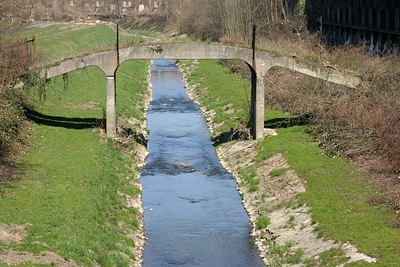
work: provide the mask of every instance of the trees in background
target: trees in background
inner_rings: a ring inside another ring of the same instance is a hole
[[[33,0],[26,1],[22,0],[0,0],[0,35],[8,34],[14,30],[18,23],[24,20],[28,19],[31,13]]]
[[[251,38],[252,30],[252,25],[256,24],[260,29],[264,31],[276,25],[289,24],[293,21],[302,20],[304,5],[305,0],[208,0],[189,0],[184,7],[183,11],[180,30],[203,40],[211,40],[215,41],[224,36],[233,40],[241,42],[248,43]]]
[[[181,33],[185,33],[197,39],[204,40],[210,40],[214,41],[219,39],[222,34],[222,30],[221,25],[222,21],[221,12],[219,7],[214,4],[218,2],[215,0],[190,0],[183,4],[182,12],[181,16],[179,20],[179,30]]]

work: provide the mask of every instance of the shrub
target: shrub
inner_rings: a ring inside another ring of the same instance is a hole
[[[15,152],[21,149],[21,145],[25,145],[28,141],[29,131],[28,123],[22,106],[21,96],[14,90],[2,90],[0,93],[0,160],[5,161]]]

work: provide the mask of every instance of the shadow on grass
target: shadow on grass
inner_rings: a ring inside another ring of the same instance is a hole
[[[52,116],[46,115],[30,109],[27,109],[25,113],[28,119],[38,124],[56,127],[61,127],[69,129],[90,129],[101,126],[105,125],[105,119],[89,118],[71,118],[56,116]]]
[[[15,184],[12,182],[17,181],[22,179],[24,173],[23,170],[20,165],[18,165],[14,164],[7,160],[3,158],[0,158],[0,196],[4,195],[4,194],[7,189],[11,189],[15,188]]]
[[[104,119],[90,118],[71,118],[56,116],[51,116],[40,113],[31,109],[25,108],[25,114],[28,119],[38,124],[50,126],[55,127],[61,127],[69,129],[92,129],[96,127],[102,127],[106,124]],[[0,197],[8,189],[14,188],[14,181],[20,180],[23,176],[25,169],[33,167],[22,164],[16,165],[9,161],[4,153],[0,153]]]
[[[312,115],[307,114],[301,116],[289,118],[276,118],[264,121],[264,128],[273,128],[271,129],[287,128],[296,126],[300,126],[309,125],[312,120]],[[218,145],[232,141],[239,140],[244,140],[242,135],[240,131],[235,133],[232,128],[229,132],[224,132],[213,138],[212,139],[214,146],[218,146]]]
[[[297,126],[302,126],[311,124],[312,116],[308,114],[304,115],[290,118],[276,118],[264,121],[264,128],[273,128],[271,129],[287,128]]]

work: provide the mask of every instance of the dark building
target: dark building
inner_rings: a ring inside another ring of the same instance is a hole
[[[379,53],[383,53],[395,47],[400,48],[400,0],[308,0],[306,4],[306,10],[309,20],[309,27],[314,30],[321,28],[329,43],[335,45],[354,44],[358,44],[362,43],[368,46],[371,51]]]
[[[161,11],[165,9],[168,3],[168,0],[34,0],[31,5],[29,3],[30,11],[29,19],[38,20],[49,20],[78,21],[90,19],[120,17],[136,13],[141,13]]]

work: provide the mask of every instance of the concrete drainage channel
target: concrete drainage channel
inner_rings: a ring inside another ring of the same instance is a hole
[[[181,73],[172,60],[155,60],[151,70],[151,80],[153,87],[153,98],[147,111],[148,129],[150,130],[149,139],[147,165],[143,166],[141,181],[143,188],[144,224],[147,241],[143,256],[143,266],[264,266],[251,234],[249,220],[236,187],[236,180],[220,164],[211,141],[206,123],[197,105],[187,97]]]

